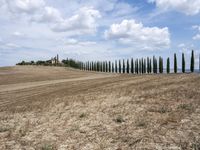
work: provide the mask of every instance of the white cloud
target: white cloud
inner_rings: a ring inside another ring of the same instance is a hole
[[[200,34],[198,34],[194,36],[193,39],[194,40],[200,40]]]
[[[79,41],[73,38],[68,38],[70,39],[62,39],[63,42],[67,45],[77,45],[75,46],[79,45],[84,46],[94,45],[97,43],[93,41]]]
[[[169,10],[175,10],[179,12],[183,13],[187,15],[195,15],[199,13],[200,13],[200,0],[148,0],[148,2],[152,3],[156,3],[156,6],[162,10],[166,11]]]
[[[184,45],[186,44],[182,43],[178,45],[178,48],[182,48],[186,46]]]
[[[66,41],[64,43],[68,45],[78,44],[77,43],[79,42],[75,39],[71,38],[67,39],[62,41]]]
[[[65,19],[65,20],[61,22],[56,24],[52,29],[56,32],[69,32],[73,31],[77,34],[80,34],[87,33],[91,34],[96,32],[97,22],[96,24],[96,19],[100,18],[101,16],[99,11],[92,8],[84,7],[83,7],[74,15],[68,19]]]
[[[193,26],[192,27],[192,28],[198,30],[198,32],[194,37],[193,35],[193,40],[200,40],[200,26],[199,25],[195,25]]]
[[[9,10],[14,13],[26,13],[31,14],[29,13],[34,13],[39,9],[43,8],[43,7],[45,4],[46,3],[42,0],[7,0],[5,1]]]
[[[27,36],[25,34],[21,32],[15,31],[16,32],[12,33],[12,36],[21,38],[25,38]]]
[[[199,25],[195,25],[191,27],[194,29],[198,29],[196,30],[200,31],[200,26]]]
[[[105,35],[106,39],[116,40],[124,44],[126,44],[134,46],[136,48],[144,49],[149,50],[153,50],[167,48],[170,46],[170,34],[167,27],[163,28],[153,27],[144,27],[142,23],[138,23],[134,20],[124,20],[119,24],[112,24],[109,30],[105,31]]]
[[[11,16],[17,16],[19,19],[20,14],[23,19],[27,17],[29,21],[32,21],[38,23],[45,23],[49,26],[51,27],[52,31],[57,32],[70,32],[72,36],[73,35],[82,34],[93,34],[96,32],[97,24],[97,19],[101,17],[100,12],[92,7],[83,7],[78,10],[80,11],[75,12],[72,16],[68,18],[64,18],[61,13],[59,9],[47,5],[44,0],[9,0],[5,3],[8,10],[8,11],[14,15]]]
[[[59,10],[53,7],[46,6],[41,12],[36,14],[36,15],[33,16],[32,20],[38,22],[54,22],[52,23],[63,21],[62,15],[61,14]]]

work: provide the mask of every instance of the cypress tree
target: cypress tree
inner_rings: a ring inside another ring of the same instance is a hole
[[[190,71],[193,72],[194,72],[194,62],[195,64],[194,59],[194,51],[192,49],[191,60]]]
[[[121,61],[119,59],[119,73],[121,73]]]
[[[131,62],[131,72],[133,75],[134,71],[134,62],[132,57]]]
[[[113,74],[115,70],[114,69],[114,63],[112,61],[112,72]]]
[[[111,72],[111,62],[109,60],[109,72]]]
[[[136,72],[138,75],[139,71],[139,62],[138,61],[140,60],[136,59]]]
[[[103,72],[103,65],[101,60],[100,65],[100,71]]]
[[[125,73],[125,62],[123,58],[123,73]]]
[[[155,73],[155,56],[153,56],[153,73]]]
[[[106,60],[106,72],[108,72],[108,62]]]
[[[103,63],[103,72],[106,72],[106,64],[104,60]]]
[[[177,61],[176,52],[174,55],[174,73],[177,73]]]
[[[156,60],[155,56],[153,56],[153,73],[157,73],[157,58]]]
[[[141,75],[142,71],[142,63],[140,58],[139,60],[139,72]]]
[[[143,75],[144,72],[144,66],[143,57],[141,60],[141,71]]]
[[[115,73],[118,73],[117,66],[117,60],[115,60]]]
[[[184,53],[182,53],[182,73],[185,73],[185,60]]]
[[[129,68],[130,70],[129,63],[129,59],[127,59],[127,69],[126,67],[127,71],[128,75],[129,73]]]
[[[163,58],[159,57],[159,73],[162,73],[162,59]]]
[[[147,59],[146,66],[147,64],[146,71],[148,74],[149,72],[149,58],[147,56],[147,58],[146,61]]]
[[[97,70],[99,73],[100,69],[100,64],[98,60],[97,65]]]
[[[167,61],[167,73],[170,73],[170,58],[168,56]]]
[[[137,58],[135,61],[135,73],[137,73]]]
[[[149,64],[149,73],[152,73],[152,64],[151,59],[150,57]]]
[[[161,56],[161,73],[163,73],[163,58]]]
[[[144,71],[145,75],[147,71],[146,64],[146,59],[144,59]]]

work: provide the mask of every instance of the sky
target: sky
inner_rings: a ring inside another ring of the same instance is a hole
[[[158,56],[163,56],[165,61],[167,57],[173,58],[173,54],[177,52],[178,61],[181,61],[181,53],[184,52],[186,57],[186,66],[189,67],[189,59],[191,54],[191,50],[195,49],[196,67],[198,66],[200,47],[200,0],[55,0],[0,0],[0,66],[9,66],[14,65],[18,62],[23,60],[27,61],[34,60],[45,60],[49,59],[59,53],[60,59],[71,58],[82,61],[109,60],[134,58]]]

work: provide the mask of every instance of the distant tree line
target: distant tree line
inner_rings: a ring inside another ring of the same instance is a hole
[[[137,59],[133,60],[133,58],[125,60],[115,60],[114,62],[108,61],[94,61],[80,62],[79,69],[89,71],[108,72],[116,73],[120,73],[144,74],[148,74],[152,73],[156,74],[158,73],[162,74],[164,71],[164,65],[163,61],[164,61],[162,57],[158,57],[160,58],[158,60],[154,55],[153,58],[148,57],[146,58]],[[190,68],[190,72],[194,72],[195,60],[194,56],[194,52],[193,49],[191,55]],[[174,66],[173,68],[173,72],[176,73],[178,72],[177,56],[175,52],[173,62]],[[166,65],[165,70],[166,68],[166,73],[170,73],[171,72],[170,65],[170,58],[168,57],[166,61]],[[184,73],[186,72],[185,63],[185,57],[183,52],[182,55],[182,73]],[[199,63],[199,72],[200,70],[200,61]]]
[[[90,71],[105,72],[115,73],[142,74],[148,74],[155,73],[153,74],[161,73],[161,75],[164,71],[163,58],[159,56],[158,60],[154,55],[153,58],[148,57],[146,58],[136,59],[134,60],[133,58],[125,60],[115,60],[115,62],[107,61],[89,61],[85,62],[77,61],[73,59],[63,59],[60,63],[56,64],[52,64],[51,60],[43,61],[40,60],[35,62],[33,61],[28,62],[24,61],[21,62],[16,65],[34,65],[55,66],[61,66],[70,67],[82,70]],[[194,56],[194,52],[192,49],[191,55],[190,68],[190,72],[194,72],[195,60]],[[173,72],[176,73],[178,72],[177,61],[177,56],[175,52],[173,62],[174,66],[173,68]],[[185,60],[185,56],[183,52],[182,54],[182,73],[186,72],[185,64],[186,64]],[[166,61],[166,73],[170,73],[171,71],[170,66],[170,58],[168,57]],[[200,61],[199,62],[199,72],[200,70]],[[200,60],[200,56],[199,55],[199,60]]]
[[[68,59],[64,59],[60,62],[62,63],[52,63],[52,60],[48,60],[44,61],[40,60],[36,61],[22,61],[16,64],[17,65],[35,65],[50,66],[63,66],[67,67],[78,68],[76,69],[80,68],[81,63],[80,62],[73,59],[70,59],[66,58]]]

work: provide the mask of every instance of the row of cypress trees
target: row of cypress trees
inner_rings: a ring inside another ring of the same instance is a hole
[[[133,57],[130,62],[128,58],[125,62],[125,60],[115,60],[115,63],[110,61],[96,61],[88,62],[90,61],[83,63],[84,62],[79,62],[79,69],[83,70],[92,71],[104,72],[121,73],[132,73],[138,74],[155,73],[155,74],[164,72],[163,62],[163,58],[161,57],[159,57],[158,61],[157,59],[154,55],[152,60],[150,57],[138,59],[137,58],[134,62]],[[195,62],[194,57],[194,52],[192,49],[190,71],[193,72],[194,72],[194,66]],[[182,55],[182,73],[185,73],[185,57],[183,52]],[[174,57],[174,73],[177,73],[177,57],[175,52]],[[169,57],[167,58],[166,71],[168,73],[170,73],[171,69],[170,68],[170,59]]]

